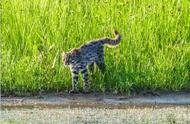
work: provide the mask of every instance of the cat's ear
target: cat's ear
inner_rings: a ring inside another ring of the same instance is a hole
[[[63,50],[62,55],[63,56],[67,55],[66,54]]]
[[[73,49],[72,51],[72,55],[77,55],[79,52],[79,50],[77,49]]]

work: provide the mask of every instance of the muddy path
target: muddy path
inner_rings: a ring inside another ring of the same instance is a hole
[[[190,92],[179,92],[175,93],[160,93],[156,95],[149,94],[137,95],[133,96],[119,95],[104,94],[100,93],[82,94],[72,94],[72,95],[65,93],[59,93],[45,94],[41,96],[16,97],[1,97],[0,104],[1,102],[1,109],[6,108],[27,108],[44,107],[53,108],[57,107],[74,108],[82,107],[99,108],[117,108],[119,109],[132,107],[133,106],[138,107],[142,107],[159,106],[157,107],[177,106],[181,105],[182,106],[190,106]]]

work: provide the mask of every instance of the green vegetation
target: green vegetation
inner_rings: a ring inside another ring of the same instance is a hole
[[[91,79],[91,90],[96,91],[127,92],[133,90],[151,89],[154,90],[179,90],[190,86],[190,5],[190,0],[129,0],[98,0],[92,1],[80,0],[76,1],[66,0],[1,0],[1,24],[1,91],[5,93],[14,93],[18,94],[28,92],[32,93],[54,91],[61,91],[70,89],[71,85],[71,78],[69,68],[63,66],[61,60],[61,55],[62,51],[69,51],[70,49],[78,47],[89,40],[105,36],[113,37],[112,29],[116,27],[122,36],[121,44],[115,48],[105,48],[107,71],[103,76],[96,67],[95,77]],[[81,79],[80,81],[80,88],[82,86]]]

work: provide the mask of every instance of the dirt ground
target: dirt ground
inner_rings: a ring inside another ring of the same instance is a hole
[[[0,123],[3,124],[58,124],[189,124],[190,122],[190,107],[187,107],[181,106],[179,107],[174,107],[158,108],[152,107],[138,108],[132,107],[134,108],[121,109],[89,108],[38,108],[28,109],[24,108],[20,109],[5,109],[1,110],[1,116]]]
[[[42,123],[52,124],[50,123],[67,124],[76,124],[91,123],[95,124],[98,123],[105,124],[103,123],[116,124],[127,124],[125,123],[145,124],[149,123],[158,124],[165,123],[172,124],[179,123],[190,124],[190,93],[186,92],[179,92],[177,93],[161,93],[154,95],[148,93],[134,96],[119,95],[103,94],[99,93],[83,94],[75,94],[71,95],[62,93],[52,94],[47,94],[40,96],[16,97],[1,97],[1,112],[0,123],[4,124],[16,123],[16,124],[37,123],[44,124]]]
[[[158,105],[160,106],[165,105],[163,106],[170,105],[190,105],[190,92],[179,92],[175,93],[159,93],[155,95],[149,94],[147,93],[133,96],[119,95],[104,94],[100,93],[82,94],[71,94],[62,93],[46,94],[39,96],[18,97],[1,97],[0,103],[2,108],[11,107],[22,107],[26,106],[31,107],[41,106],[56,107],[54,106],[61,107],[86,107],[107,108],[123,108],[133,106],[147,106]]]

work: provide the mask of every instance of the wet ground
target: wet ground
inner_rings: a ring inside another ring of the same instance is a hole
[[[96,93],[86,94],[76,94],[72,95],[66,94],[48,94],[40,96],[20,97],[1,97],[1,116],[0,123],[50,123],[69,123],[73,124],[77,123],[81,124],[86,123],[111,123],[115,124],[136,123],[152,123],[170,123],[181,123],[190,124],[190,93],[185,92],[185,93],[180,92],[178,93],[160,93],[156,95],[148,94],[132,96],[120,95],[100,94]]]

